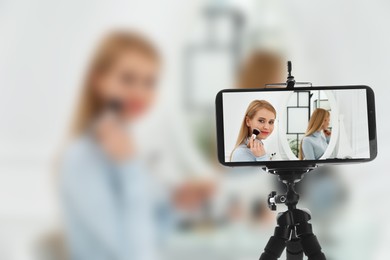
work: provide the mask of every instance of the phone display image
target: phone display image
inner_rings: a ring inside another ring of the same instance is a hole
[[[287,161],[307,162],[312,161],[334,162],[351,161],[367,161],[373,159],[376,155],[374,101],[373,92],[368,86],[351,86],[349,87],[320,87],[285,89],[231,90],[222,91],[217,95],[218,148],[220,161],[224,164],[230,165],[238,163],[246,163],[265,164],[276,161],[282,162]]]

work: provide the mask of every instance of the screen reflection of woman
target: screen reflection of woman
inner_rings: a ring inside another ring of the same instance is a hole
[[[231,155],[231,161],[234,162],[261,161],[265,161],[270,160],[270,156],[266,152],[265,148],[262,141],[269,137],[272,133],[274,129],[274,125],[276,117],[276,110],[268,101],[262,100],[254,100],[249,105],[246,111],[239,133],[235,147]],[[255,138],[252,138],[253,129],[257,129],[261,132]]]
[[[317,160],[321,158],[325,152],[328,146],[331,134],[332,133],[328,129],[330,121],[330,115],[329,111],[321,108],[317,108],[313,113],[311,117],[304,137],[301,142],[300,147],[299,160]]]

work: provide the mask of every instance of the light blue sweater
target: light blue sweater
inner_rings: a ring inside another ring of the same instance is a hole
[[[112,163],[91,137],[85,136],[75,142],[68,148],[62,161],[60,181],[68,241],[70,246],[71,258],[75,260],[155,260],[155,235],[153,205],[151,181],[149,176],[138,161],[132,160],[119,164]]]
[[[236,148],[233,152],[231,158],[231,162],[241,162],[260,161],[266,161],[270,160],[270,156],[267,154],[262,155],[264,156],[257,157],[254,155],[253,154],[251,150],[247,147],[248,139],[249,138],[247,138],[244,143],[243,143]]]
[[[325,152],[327,148],[329,143],[330,137],[326,137],[320,132],[322,131],[317,131],[311,135],[304,137],[302,141],[302,149],[304,157],[304,159],[309,160],[316,160],[320,159]]]

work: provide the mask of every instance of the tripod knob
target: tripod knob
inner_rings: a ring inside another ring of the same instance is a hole
[[[273,211],[274,211],[278,208],[276,208],[276,204],[282,204],[287,202],[288,196],[289,195],[276,195],[278,194],[274,191],[272,191],[268,196],[268,201],[267,199],[268,207]]]
[[[268,196],[267,202],[268,204],[268,208],[269,206],[270,210],[274,211],[278,210],[277,209],[275,198],[277,195],[276,191],[272,191]]]

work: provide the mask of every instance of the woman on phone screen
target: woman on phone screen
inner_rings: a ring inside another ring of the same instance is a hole
[[[311,117],[304,137],[301,142],[300,146],[299,159],[302,160],[317,160],[321,158],[325,152],[328,146],[331,134],[331,130],[328,130],[330,121],[330,113],[326,110],[321,108],[317,108],[313,113]]]
[[[272,134],[276,117],[276,110],[268,101],[262,100],[254,100],[249,105],[245,113],[244,119],[243,119],[236,144],[231,155],[231,162],[263,161],[269,161],[271,156],[267,154],[262,140],[264,140]],[[253,134],[254,132],[259,134]]]

